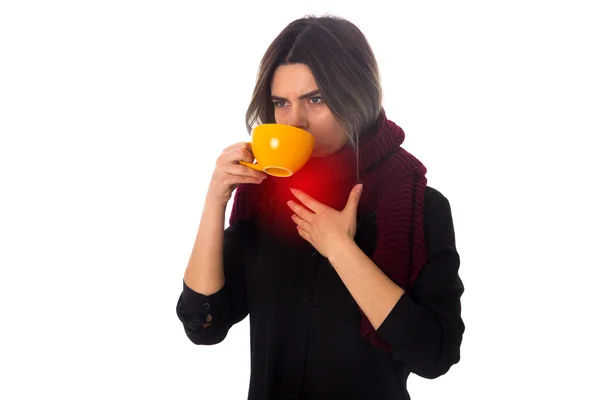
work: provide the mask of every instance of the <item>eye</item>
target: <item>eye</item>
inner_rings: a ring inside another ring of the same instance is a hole
[[[322,97],[318,96],[314,96],[314,97],[309,98],[310,103],[313,104],[319,104],[323,103],[323,101]]]
[[[285,101],[277,100],[278,101],[273,101],[274,106],[278,108],[280,108],[284,107],[286,102]]]

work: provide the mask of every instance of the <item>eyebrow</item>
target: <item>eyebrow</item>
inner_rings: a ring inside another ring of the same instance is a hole
[[[298,99],[301,100],[314,96],[320,93],[320,90],[317,89],[307,93],[301,95]],[[271,99],[275,101],[287,101],[289,100],[283,97],[277,96],[272,95],[274,96],[271,96]]]

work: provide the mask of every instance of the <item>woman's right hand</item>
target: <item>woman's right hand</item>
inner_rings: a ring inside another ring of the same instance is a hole
[[[253,170],[253,169],[239,163],[239,161],[254,162],[254,157],[247,142],[240,142],[225,149],[217,159],[215,167],[209,186],[208,194],[213,199],[219,203],[225,205],[231,197],[233,191],[241,184],[245,183],[256,184],[260,184],[268,176],[264,172]]]

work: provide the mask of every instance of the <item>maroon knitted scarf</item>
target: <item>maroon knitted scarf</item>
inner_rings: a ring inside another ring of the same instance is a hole
[[[401,147],[405,137],[404,131],[387,117],[383,111],[375,129],[360,136],[357,170],[357,159],[355,150],[349,145],[339,152],[331,156],[311,159],[300,171],[288,178],[269,177],[260,185],[241,185],[236,191],[230,219],[230,225],[241,219],[266,218],[278,237],[301,240],[291,219],[292,211],[285,205],[287,200],[294,198],[288,188],[298,188],[323,203],[341,211],[345,206],[352,187],[360,181],[364,186],[358,210],[359,216],[375,211],[377,226],[376,246],[370,258],[389,278],[405,290],[410,288],[426,261],[426,251],[424,239],[423,218],[426,168],[420,161]],[[362,316],[360,331],[363,337],[375,345],[387,351],[391,350],[389,344],[379,337],[361,309]]]

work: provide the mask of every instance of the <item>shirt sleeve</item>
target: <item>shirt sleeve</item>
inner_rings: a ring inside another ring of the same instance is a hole
[[[460,348],[465,327],[461,315],[461,297],[464,291],[464,287],[458,273],[460,260],[455,244],[455,235],[450,205],[447,199],[440,193],[432,189],[425,210],[425,237],[428,255],[426,264],[409,291],[402,296],[376,332],[392,346],[392,360],[403,363],[412,372],[424,378],[432,379],[444,374],[460,360]]]
[[[176,309],[177,316],[182,323],[186,334],[193,343],[199,345],[214,345],[224,340],[230,328],[235,324],[243,320],[248,314],[248,306],[245,276],[245,265],[249,256],[248,240],[251,230],[250,223],[242,220],[226,228],[224,233],[223,258],[225,281],[224,287],[212,295],[205,295],[194,291],[183,282],[183,289],[177,302]]]

